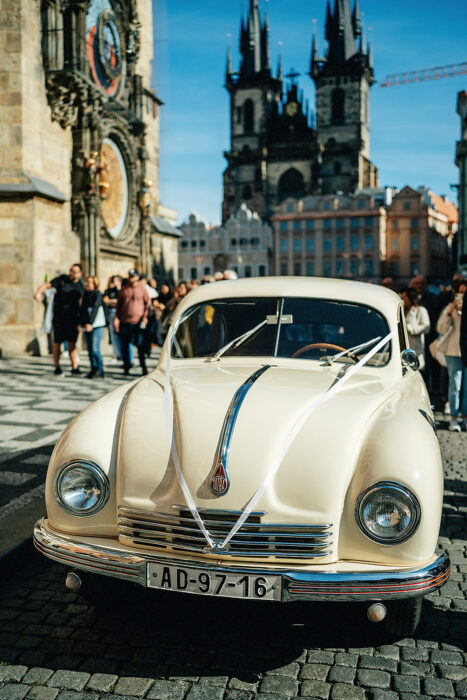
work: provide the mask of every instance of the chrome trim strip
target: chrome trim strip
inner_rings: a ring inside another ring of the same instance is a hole
[[[248,392],[252,386],[267,369],[269,369],[270,365],[265,365],[257,370],[239,387],[234,396],[227,411],[221,431],[219,442],[217,447],[211,474],[210,479],[210,491],[217,497],[224,495],[228,491],[230,484],[227,461],[233,432],[240,408]]]
[[[289,568],[265,569],[258,567],[247,568],[226,563],[220,565],[206,561],[190,561],[139,551],[128,553],[102,546],[73,541],[71,537],[51,532],[43,518],[36,523],[34,530],[34,544],[38,550],[53,560],[81,569],[136,582],[143,586],[147,585],[146,575],[147,563],[153,561],[184,567],[201,567],[210,571],[227,573],[232,572],[262,575],[274,573],[282,576],[282,602],[326,600],[330,601],[381,600],[421,596],[440,588],[448,579],[450,571],[450,559],[444,552],[430,565],[401,570],[335,573],[324,570],[310,572],[293,570]]]

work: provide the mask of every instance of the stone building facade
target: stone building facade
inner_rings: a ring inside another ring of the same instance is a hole
[[[229,48],[226,71],[226,87],[230,95],[230,150],[225,153],[228,164],[223,177],[224,195],[222,210],[223,223],[243,202],[267,221],[277,205],[290,196],[300,198],[308,195],[338,192],[350,193],[361,187],[376,187],[378,172],[370,160],[369,100],[370,88],[374,81],[371,50],[365,43],[357,0],[351,14],[348,0],[336,0],[333,13],[329,8],[326,23],[326,37],[328,48],[326,58],[319,57],[314,36],[309,74],[316,86],[316,125],[297,82],[298,74],[293,71],[286,77],[288,81],[286,91],[280,62],[276,75],[271,72],[268,22],[260,17],[259,0],[250,0],[248,19],[241,22],[240,39],[241,62],[239,72],[234,72]]]
[[[273,244],[271,227],[262,221],[258,215],[242,204],[238,211],[230,216],[224,225],[211,227],[194,213],[180,227],[183,233],[183,238],[180,242],[178,279],[199,279],[204,275],[209,275],[229,269],[233,270],[241,277],[267,276],[272,274],[272,248]]]
[[[274,274],[281,275],[339,277],[369,281],[381,279],[382,267],[386,253],[386,213],[378,198],[368,194],[359,194],[354,196],[338,195],[310,196],[302,200],[288,199],[283,202],[271,219],[274,231],[275,248],[274,259]]]
[[[161,103],[150,87],[153,53],[152,0],[3,0],[0,15],[0,165],[0,348],[6,355],[39,350],[43,340],[40,328],[43,309],[32,301],[33,290],[48,277],[67,271],[71,263],[81,260],[86,273],[96,274],[104,281],[111,273],[126,273],[133,265],[151,273],[153,245],[162,234],[154,230],[149,215],[158,215],[159,155],[159,108]],[[177,266],[177,238],[173,238],[166,264],[174,270]]]
[[[406,283],[415,275],[422,274],[434,279],[447,280],[451,277],[455,263],[453,259],[453,240],[457,230],[458,214],[456,206],[445,198],[436,195],[427,188],[420,187],[417,191],[407,186],[396,194],[387,210],[387,237],[386,272],[401,284]]]
[[[386,276],[391,276],[398,287],[405,286],[415,274],[422,274],[434,279],[448,280],[453,272],[452,242],[457,229],[457,209],[454,204],[423,187],[417,190],[406,187],[395,193],[389,188],[362,189],[353,195],[324,195],[307,197],[302,200],[288,199],[281,204],[271,219],[274,231],[274,275],[303,275],[346,278],[377,282]]]

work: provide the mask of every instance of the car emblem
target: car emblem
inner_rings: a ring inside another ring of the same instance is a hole
[[[210,487],[211,492],[216,496],[220,496],[226,493],[229,487],[229,480],[225,469],[222,460],[220,459],[217,464],[217,466],[213,476],[211,480]]]

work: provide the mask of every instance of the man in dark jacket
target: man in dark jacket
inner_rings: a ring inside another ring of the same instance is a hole
[[[114,320],[114,328],[120,337],[124,369],[124,374],[128,375],[130,371],[129,347],[132,342],[137,346],[140,364],[144,376],[147,372],[143,343],[145,330],[148,322],[148,316],[151,304],[150,298],[144,283],[140,282],[139,273],[135,268],[129,270],[128,283],[120,290],[117,301],[116,312]]]
[[[80,374],[78,363],[78,352],[76,346],[80,316],[81,302],[84,292],[84,284],[82,278],[82,267],[80,263],[75,263],[70,268],[68,276],[64,274],[55,278],[50,282],[44,282],[36,291],[33,298],[41,303],[44,291],[52,287],[56,290],[53,305],[53,341],[52,350],[55,369],[55,374],[63,374],[60,365],[60,347],[63,342],[67,342],[73,375]]]

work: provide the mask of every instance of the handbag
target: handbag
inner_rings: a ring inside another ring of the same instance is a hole
[[[446,352],[448,340],[450,335],[453,330],[453,326],[444,334],[439,336],[430,343],[429,348],[430,353],[434,359],[436,359],[441,366],[446,367],[445,350]]]

